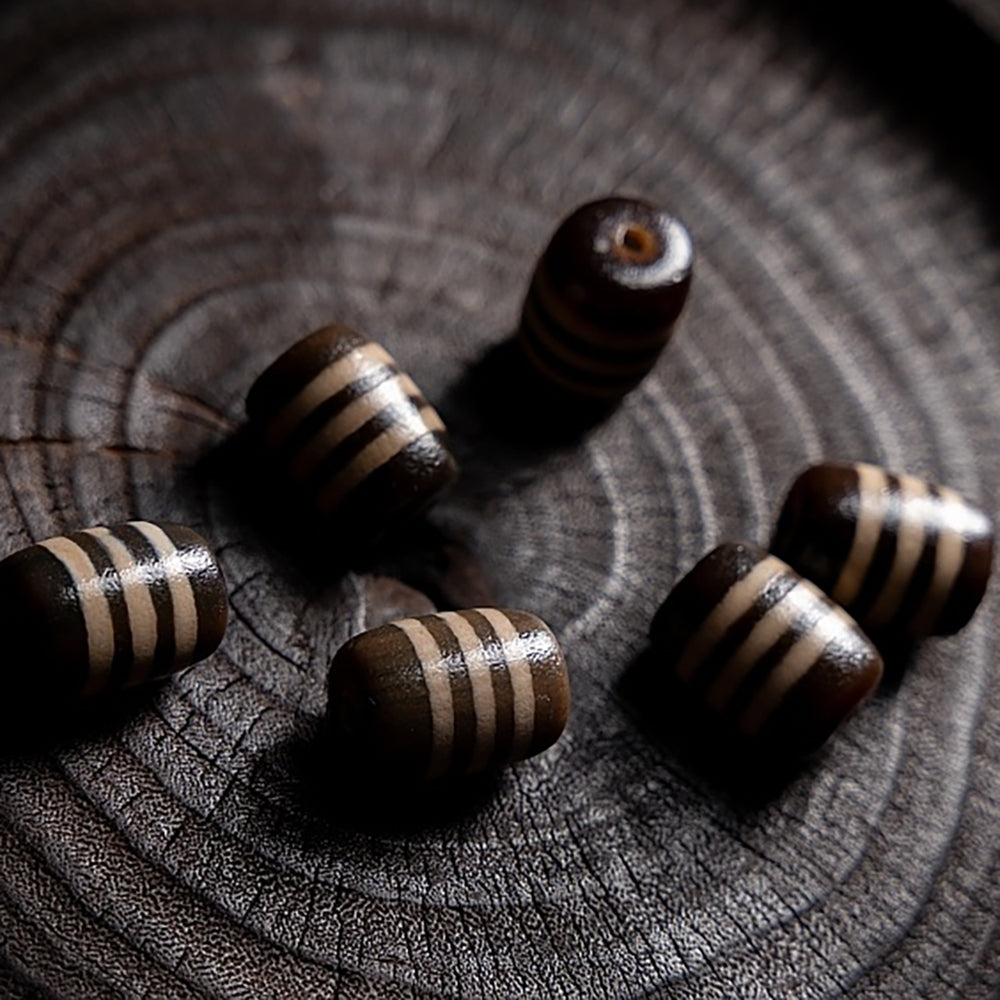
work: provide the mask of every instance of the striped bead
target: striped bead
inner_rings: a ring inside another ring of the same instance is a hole
[[[673,590],[654,617],[650,638],[657,656],[665,656],[675,677],[742,734],[797,753],[815,749],[876,687],[884,670],[880,655],[854,621],[815,586],[774,556],[753,545],[728,542],[711,551]]]
[[[228,619],[227,594],[222,572],[205,540],[193,530],[176,525],[139,521],[107,527],[95,527],[38,542],[0,561],[0,604],[6,616],[8,677],[4,680],[16,689],[16,696],[39,697],[63,702],[103,695],[167,675],[209,655],[221,642]]]
[[[871,464],[827,464],[810,467],[794,482],[782,510],[771,547],[774,552],[823,589],[868,630],[905,632],[913,635],[952,634],[968,622],[983,597],[991,572],[994,528],[988,516],[950,489],[904,474],[893,474]]]
[[[522,611],[481,608],[466,611],[437,613],[395,621],[354,637],[340,649],[332,661],[329,679],[329,715],[338,738],[366,764],[404,776],[437,777],[478,772],[538,754],[556,741],[565,726],[569,704],[567,665],[555,637],[541,619]]]
[[[608,402],[622,397],[651,370],[684,306],[691,279],[694,252],[690,235],[679,220],[645,201],[615,197],[584,204],[561,223],[538,262],[525,300],[518,339],[530,363],[549,382],[575,397]]]
[[[289,348],[256,380],[247,397],[247,412],[267,448],[322,516],[335,516],[354,533],[372,534],[419,510],[457,477],[457,466],[447,444],[444,424],[413,383],[382,347],[343,325],[324,327]]]

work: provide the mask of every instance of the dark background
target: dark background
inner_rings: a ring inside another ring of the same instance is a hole
[[[925,642],[821,754],[764,794],[707,766],[676,737],[670,705],[637,712],[620,685],[657,605],[676,578],[718,540],[766,540],[784,490],[804,465],[824,458],[875,461],[950,484],[997,514],[1000,386],[996,7],[987,2],[817,5],[660,0],[646,3],[292,2],[111,1],[5,4],[0,20],[0,554],[67,529],[140,517],[188,522],[215,542],[231,586],[233,623],[219,653],[108,719],[8,746],[0,756],[0,993],[14,997],[367,996],[991,997],[1000,985],[1000,722],[997,587],[960,636]],[[344,795],[315,743],[329,654],[356,630],[430,605],[414,586],[459,603],[484,597],[539,613],[558,631],[571,661],[575,706],[568,732],[556,748],[487,784],[414,804],[386,794],[382,809]],[[285,345],[336,318],[379,338],[438,406],[455,437],[466,475],[418,537],[348,573],[324,572],[284,535],[282,518],[256,497],[264,473],[240,443],[244,393]],[[655,372],[606,423],[560,447],[510,440],[474,390],[478,361],[511,333],[535,258],[558,219],[581,200],[619,190],[667,203],[689,223],[700,253],[689,311]]]

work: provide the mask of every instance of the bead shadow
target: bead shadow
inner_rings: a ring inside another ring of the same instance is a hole
[[[284,801],[296,815],[302,837],[322,843],[339,834],[385,835],[414,833],[451,826],[483,810],[497,794],[498,778],[495,772],[427,782],[405,782],[360,768],[358,762],[340,753],[323,720],[316,720],[298,735],[268,749],[261,759],[255,775],[255,786],[267,801]]]
[[[512,445],[523,449],[523,464],[529,464],[533,455],[541,456],[550,450],[575,444],[590,430],[613,413],[619,402],[583,400],[545,381],[528,363],[516,341],[516,330],[508,338],[487,349],[451,388],[438,407],[447,424],[461,465],[478,448],[494,446],[509,452]]]
[[[807,756],[794,758],[748,741],[731,730],[667,671],[662,669],[656,651],[650,647],[640,652],[627,666],[616,687],[624,705],[633,718],[640,733],[677,766],[694,774],[737,807],[743,809],[756,809],[777,798],[788,785],[806,769],[810,760],[822,754],[822,748]]]
[[[136,716],[149,709],[158,693],[171,678],[167,677],[157,683],[147,684],[140,688],[117,692],[114,696],[89,702],[54,702],[51,697],[30,699],[27,703],[15,698],[5,698],[0,714],[0,758],[50,752],[59,748],[106,738],[134,720]],[[10,664],[4,664],[4,670],[10,669]]]
[[[426,595],[436,607],[444,609],[493,604],[488,576],[463,541],[443,529],[423,514],[392,528],[375,539],[351,538],[349,531],[339,533],[310,513],[305,503],[290,490],[282,476],[267,471],[266,461],[248,425],[243,426],[213,450],[203,456],[190,472],[196,483],[212,490],[222,503],[226,518],[236,525],[239,533],[251,537],[266,550],[266,560],[277,571],[310,592],[318,592],[350,571],[394,578]]]

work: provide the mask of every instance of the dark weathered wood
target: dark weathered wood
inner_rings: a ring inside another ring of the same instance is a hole
[[[232,625],[219,652],[154,693],[76,730],[36,734],[0,755],[0,991],[15,996],[640,996],[993,996],[1000,978],[1000,737],[998,592],[994,583],[971,625],[953,638],[926,641],[821,754],[766,793],[708,767],[672,729],[676,705],[635,707],[621,682],[669,585],[725,537],[765,542],[787,486],[809,462],[869,460],[949,484],[997,515],[1000,425],[1000,248],[975,167],[921,126],[882,74],[841,60],[841,54],[776,5],[651,0],[634,4],[379,2],[226,3],[221,0],[80,0],[4,5],[0,35],[0,554],[64,530],[140,517],[189,524],[214,542],[230,584]],[[492,603],[537,612],[562,639],[573,675],[569,732],[551,751],[490,781],[416,800],[367,801],[326,776],[321,729],[328,658],[349,635],[395,616],[428,612],[437,604]],[[464,476],[425,524],[350,569],[286,513],[242,428],[245,391],[266,365],[304,333],[337,320],[379,338],[440,412],[453,433]],[[651,377],[608,419],[574,440],[533,427],[497,346],[512,334],[537,253],[569,208],[617,189],[667,205],[688,223],[699,253],[689,308]]]

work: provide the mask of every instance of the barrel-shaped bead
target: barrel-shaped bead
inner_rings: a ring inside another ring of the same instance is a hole
[[[884,670],[880,655],[854,621],[821,591],[779,559],[756,546],[743,543],[726,543],[709,552],[675,587],[656,614],[651,631],[652,646],[677,679],[743,735],[799,753],[817,748],[876,687]]]
[[[921,635],[954,633],[968,622],[981,601],[991,573],[994,533],[990,518],[951,489],[904,474],[893,474],[875,465],[826,463],[808,468],[791,487],[779,518],[772,544],[775,553],[823,589],[867,630]]]
[[[5,677],[0,685],[11,697],[40,696],[63,702],[107,694],[167,675],[208,656],[221,643],[228,619],[227,592],[222,572],[205,540],[191,529],[173,524],[138,521],[106,527],[95,527],[42,541],[17,552],[0,562],[0,606],[5,617]]]
[[[354,533],[374,533],[419,510],[457,478],[457,464],[449,449],[444,424],[407,374],[401,371],[384,348],[348,327],[336,325],[322,328],[289,348],[256,380],[247,397],[247,413],[270,453],[309,499],[321,516],[335,516]]]
[[[566,661],[552,632],[538,617],[522,611],[481,608],[401,619],[351,638],[333,657],[329,678],[329,715],[334,734],[355,759],[374,769],[404,777],[436,777],[474,773],[539,754],[555,742],[565,727],[569,705],[569,688]]]
[[[689,233],[679,220],[663,210],[642,200],[612,197],[582,205],[561,223],[537,264],[523,308],[518,341],[531,364],[548,381],[575,396],[611,402],[627,393],[650,371],[668,340],[686,301],[692,273],[693,247]]]

